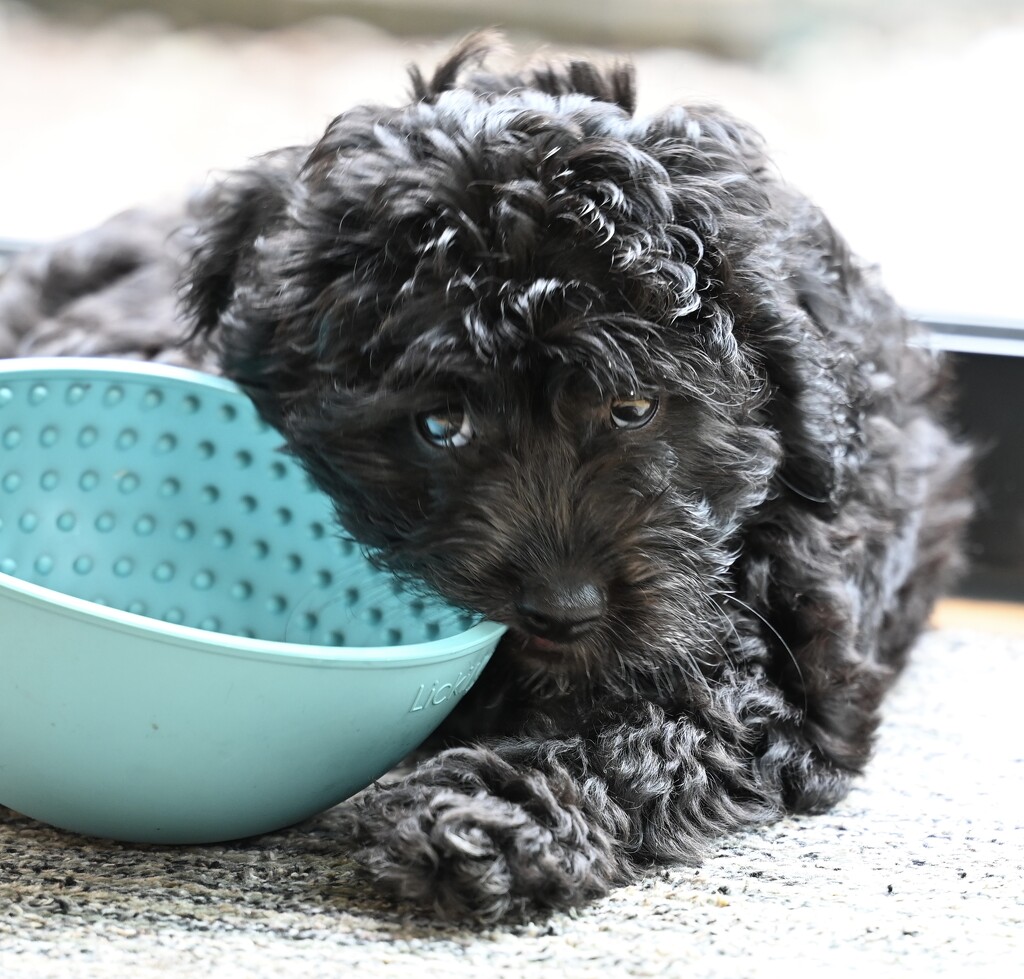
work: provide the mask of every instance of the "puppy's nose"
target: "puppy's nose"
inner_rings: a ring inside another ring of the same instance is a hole
[[[601,620],[608,606],[604,590],[592,581],[566,579],[554,585],[525,585],[516,608],[522,627],[533,635],[556,642],[566,642],[579,638],[587,633]]]

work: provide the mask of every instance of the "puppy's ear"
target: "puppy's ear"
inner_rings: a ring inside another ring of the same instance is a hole
[[[191,325],[190,338],[209,337],[218,326],[236,291],[240,270],[251,255],[255,241],[275,224],[287,206],[287,191],[309,149],[292,147],[258,158],[249,167],[229,174],[195,197],[190,204],[191,228],[191,250],[179,287],[181,303]]]
[[[782,440],[786,459],[777,477],[787,490],[834,516],[841,509],[863,459],[864,409],[868,399],[863,373],[852,362],[865,354],[859,348],[860,341],[874,329],[867,320],[890,319],[893,338],[903,336],[907,324],[897,309],[864,275],[845,244],[817,209],[802,201],[795,209],[791,240],[785,244],[792,267],[779,288],[771,322],[762,322],[747,342],[756,349],[773,391],[767,411]]]
[[[739,343],[749,365],[765,380],[770,397],[760,410],[766,423],[778,432],[786,458],[777,477],[787,490],[815,507],[822,515],[835,514],[843,504],[861,461],[862,374],[850,365],[862,337],[877,332],[866,324],[880,316],[894,317],[892,304],[873,292],[844,243],[817,208],[778,177],[758,132],[715,106],[675,106],[648,123],[648,145],[672,177],[678,196],[677,224],[701,242],[708,278],[720,286],[704,292],[700,321],[711,349],[729,350],[729,343]]]

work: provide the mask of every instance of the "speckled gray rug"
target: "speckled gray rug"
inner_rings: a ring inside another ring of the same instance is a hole
[[[828,816],[788,820],[764,831],[728,840],[701,869],[674,867],[574,915],[484,931],[434,924],[428,919],[381,903],[365,892],[337,852],[330,812],[296,829],[238,844],[181,848],[129,847],[59,833],[0,807],[0,976],[4,978],[97,976],[336,977],[357,966],[359,976],[397,976],[417,967],[444,975],[680,975],[710,977],[841,974],[880,968],[882,975],[1005,971],[1024,962],[1024,742],[1021,730],[1024,641],[977,632],[947,631],[927,635],[889,706],[877,758],[846,804]]]

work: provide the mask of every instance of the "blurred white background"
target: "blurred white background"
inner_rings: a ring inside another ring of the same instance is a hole
[[[913,311],[979,317],[1024,317],[1018,282],[1024,255],[1024,193],[1020,187],[1024,156],[1024,4],[1018,0],[660,0],[495,3],[491,0],[252,0],[92,0],[45,0],[32,4],[0,1],[0,238],[43,239],[70,234],[127,207],[182,194],[216,169],[233,167],[268,148],[314,139],[333,115],[358,101],[395,102],[406,97],[405,66],[412,60],[428,69],[455,39],[472,27],[505,23],[514,60],[525,60],[541,51],[632,58],[637,67],[642,111],[691,99],[719,102],[762,128],[785,175],[819,202],[863,257],[880,264],[889,287]]]

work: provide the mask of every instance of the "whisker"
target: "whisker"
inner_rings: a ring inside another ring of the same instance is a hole
[[[776,638],[789,657],[797,673],[803,695],[803,711],[807,711],[806,691],[802,671],[796,657],[791,648],[778,631],[762,614],[730,593],[722,595],[723,601],[731,601],[748,611],[763,623]]]
[[[720,620],[730,631],[732,636],[739,642],[739,633],[734,622],[731,619],[721,608],[713,603],[709,603],[715,610]],[[737,665],[734,659],[731,651],[725,641],[716,634],[715,641],[730,669],[734,672],[737,670]]]

